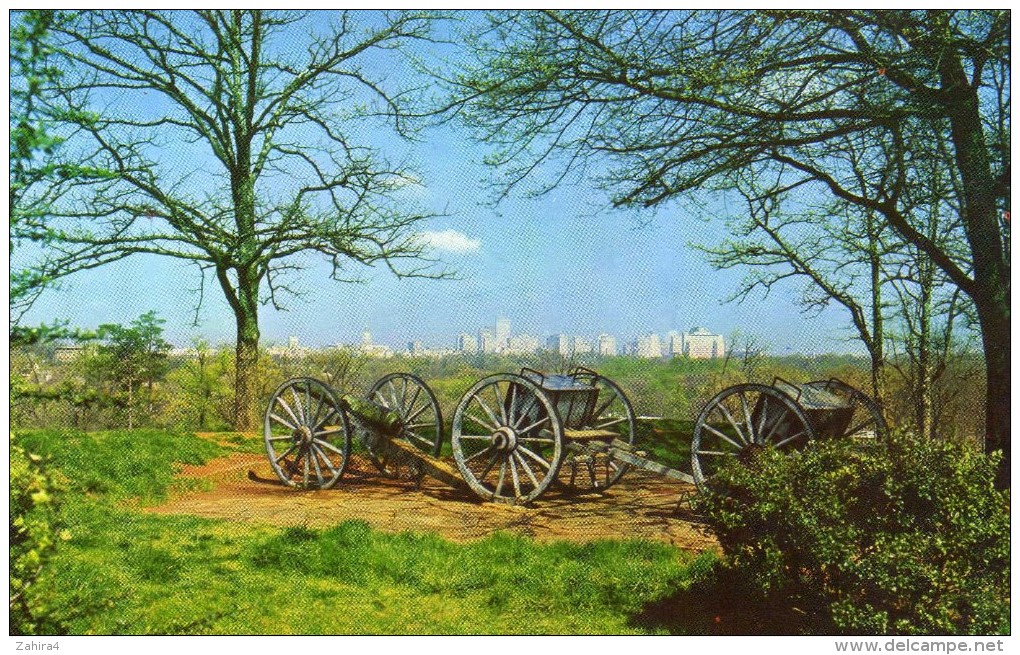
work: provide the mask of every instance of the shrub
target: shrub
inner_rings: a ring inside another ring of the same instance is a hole
[[[61,528],[58,518],[58,500],[64,484],[44,469],[42,457],[27,452],[17,444],[12,433],[10,449],[10,481],[9,514],[10,527],[9,612],[11,634],[43,634],[59,631],[60,627],[46,619],[47,611],[41,599],[33,597],[33,585],[59,541],[70,537],[69,533]]]
[[[1009,631],[1009,529],[1008,494],[992,488],[997,461],[961,444],[927,441],[900,435],[883,444],[865,446],[848,440],[819,443],[794,456],[765,448],[748,461],[727,465],[697,502],[716,532],[729,563],[768,602],[780,602],[808,617],[807,630],[865,634],[983,634]]]

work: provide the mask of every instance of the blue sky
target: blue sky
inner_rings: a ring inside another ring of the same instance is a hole
[[[432,346],[452,346],[458,333],[491,327],[497,316],[509,317],[514,332],[543,336],[558,332],[593,336],[605,331],[626,342],[641,334],[704,326],[728,337],[737,330],[769,346],[770,352],[841,352],[859,349],[848,340],[847,316],[834,308],[814,317],[802,314],[795,302],[801,291],[795,283],[777,288],[766,300],[757,295],[741,304],[721,302],[737,288],[742,271],[714,271],[688,242],[714,243],[725,234],[722,214],[733,205],[722,198],[711,199],[707,208],[719,211],[719,220],[705,221],[674,206],[661,207],[656,214],[606,209],[604,194],[582,182],[564,185],[552,193],[533,199],[518,192],[492,208],[486,183],[492,173],[481,164],[486,145],[471,142],[466,131],[453,124],[429,129],[404,152],[420,176],[422,185],[404,191],[415,201],[444,215],[421,228],[433,234],[434,253],[459,275],[455,281],[397,280],[384,269],[364,270],[364,284],[346,284],[329,281],[327,263],[307,258],[308,268],[295,279],[305,296],[288,300],[286,313],[263,306],[260,321],[264,342],[280,342],[293,335],[310,346],[355,342],[363,329],[370,329],[376,342],[399,346],[414,338]],[[233,317],[213,280],[208,280],[197,327],[192,325],[200,280],[195,268],[176,259],[139,256],[74,276],[43,295],[24,320],[29,323],[62,319],[79,326],[128,321],[152,309],[166,320],[167,337],[182,346],[200,335],[214,342],[231,342],[234,331]],[[168,158],[177,157],[181,166],[195,166],[194,156],[170,144],[166,145]],[[373,144],[394,144],[384,132],[359,135]]]

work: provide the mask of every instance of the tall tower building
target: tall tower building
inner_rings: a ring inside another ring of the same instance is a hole
[[[501,317],[496,319],[494,336],[495,340],[495,346],[498,351],[502,351],[508,349],[508,344],[510,337],[510,322],[507,318]]]
[[[479,332],[478,347],[479,351],[485,353],[492,353],[496,352],[496,343],[492,332],[487,329],[481,329]]]

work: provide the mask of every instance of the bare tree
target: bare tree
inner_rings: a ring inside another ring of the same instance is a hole
[[[973,302],[980,325],[987,375],[986,449],[1005,452],[999,483],[1008,484],[1010,459],[1009,226],[1003,215],[1009,203],[1010,55],[1009,17],[1006,11],[716,11],[508,12],[490,15],[488,28],[469,35],[476,59],[448,81],[455,97],[450,106],[496,148],[492,155],[505,193],[526,179],[537,179],[539,190],[551,188],[574,174],[594,177],[608,190],[615,205],[652,207],[706,190],[733,189],[736,175],[751,168],[782,175],[777,198],[784,201],[792,188],[823,193],[882,219],[903,242],[916,246]],[[923,142],[947,144],[945,161],[961,182],[955,202],[962,248],[949,250],[928,238],[912,189],[928,184],[923,172],[910,145]],[[863,179],[835,156],[848,137],[868,143]]]
[[[437,276],[414,229],[428,214],[410,207],[399,191],[414,178],[404,166],[391,163],[379,150],[359,142],[370,128],[388,126],[402,136],[404,92],[385,80],[390,51],[406,43],[428,38],[431,16],[415,12],[363,15],[347,12],[198,11],[87,11],[52,28],[68,71],[59,81],[59,91],[76,110],[65,120],[66,127],[84,133],[66,145],[98,171],[52,208],[51,224],[59,226],[59,238],[52,240],[48,265],[57,274],[89,269],[136,254],[167,256],[196,264],[204,284],[209,275],[218,284],[236,318],[235,428],[253,429],[258,412],[254,375],[258,358],[260,303],[280,307],[282,295],[295,290],[288,275],[302,269],[311,254],[330,261],[334,281],[358,279],[352,266],[383,263],[397,276]]]

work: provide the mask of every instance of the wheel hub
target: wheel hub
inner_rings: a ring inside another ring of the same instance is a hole
[[[510,452],[517,448],[518,438],[516,432],[508,426],[504,426],[495,431],[492,435],[491,444],[494,449],[499,452]]]
[[[310,427],[303,425],[294,430],[293,435],[295,442],[306,448],[311,446],[313,439],[313,433]]]

